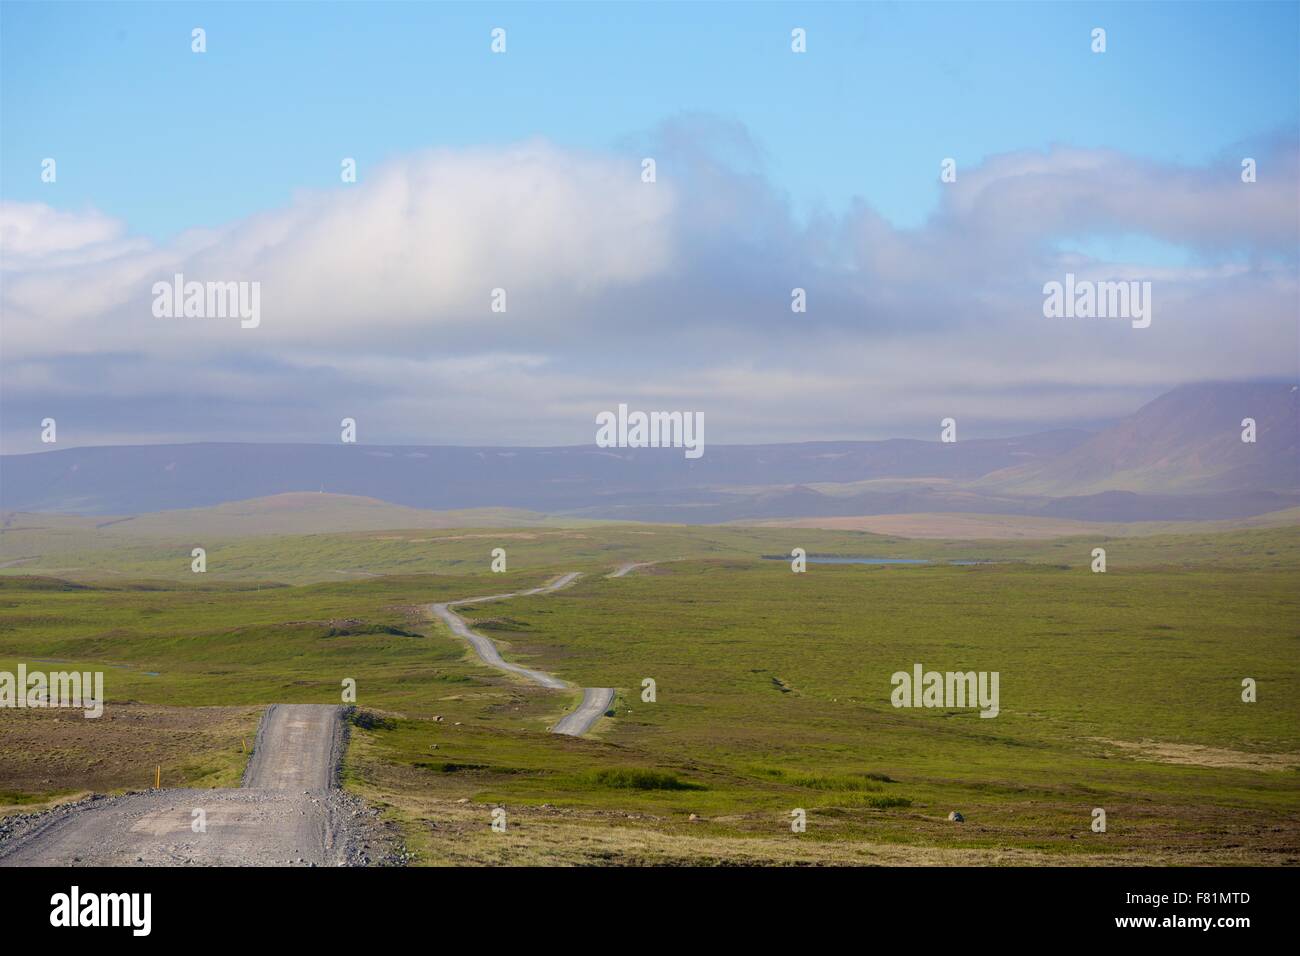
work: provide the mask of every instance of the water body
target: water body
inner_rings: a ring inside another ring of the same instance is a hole
[[[878,565],[921,565],[933,563],[928,559],[887,557],[844,556],[808,556],[806,560],[811,564],[855,564]],[[949,560],[946,564],[964,566],[991,564],[996,562],[985,560]],[[777,555],[765,555],[764,558],[769,560],[788,561],[792,560],[789,556]]]
[[[116,669],[134,669],[134,665],[126,664],[102,663],[95,663],[89,668],[100,667],[104,667]],[[67,659],[41,658],[32,658],[34,662],[42,663],[65,664],[74,662]],[[142,675],[154,677],[160,676],[160,672],[146,671]],[[87,667],[79,667],[79,669],[87,669]]]
[[[806,559],[809,564],[862,564],[875,565],[904,564],[913,565],[930,563],[929,559],[891,558],[848,556],[810,556]],[[764,558],[769,560],[788,561],[792,560],[789,556],[777,555],[765,555]]]
[[[830,556],[823,557],[809,556],[806,561],[815,564],[861,564],[876,565],[899,564],[907,565],[926,564],[931,562],[927,559],[891,558],[867,557],[852,557]]]

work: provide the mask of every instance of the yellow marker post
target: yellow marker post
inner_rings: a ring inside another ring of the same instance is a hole
[[[161,768],[159,764],[156,770],[155,785],[155,789],[160,789]]]

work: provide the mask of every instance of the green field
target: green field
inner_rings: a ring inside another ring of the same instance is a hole
[[[110,706],[229,707],[296,701],[337,702],[342,679],[357,680],[359,714],[345,770],[348,784],[382,807],[423,862],[859,862],[924,862],[950,852],[969,862],[1018,861],[1291,864],[1300,859],[1299,528],[1123,538],[980,542],[915,541],[856,532],[614,525],[584,527],[370,532],[215,539],[207,544],[209,573],[191,574],[186,540],[123,537],[105,545],[80,529],[55,542],[6,536],[6,548],[35,558],[0,577],[0,671],[42,659],[105,670]],[[576,685],[618,687],[614,712],[581,741],[545,732],[578,695],[544,691],[485,668],[422,609],[428,602],[518,590],[575,569],[585,576],[564,591],[461,609],[514,660],[555,673]],[[998,671],[1001,714],[982,720],[973,709],[891,707],[891,675],[918,663],[931,671]],[[0,741],[0,787],[15,804],[79,790],[76,778],[15,787],[2,781],[24,756]],[[930,558],[930,565],[811,565],[799,575],[780,556],[798,546],[812,554]],[[489,831],[488,808],[501,804],[514,819],[509,837]],[[488,573],[489,550],[506,547],[510,571]],[[662,562],[614,580],[604,575],[628,561]],[[1107,574],[1089,572],[1090,550],[1107,548]],[[1258,681],[1258,702],[1240,700],[1244,677]],[[1091,832],[1093,808],[1106,810],[1107,833]],[[807,812],[807,832],[790,832],[794,809]],[[657,701],[642,701],[643,679],[656,681]],[[186,777],[182,759],[164,770]]]

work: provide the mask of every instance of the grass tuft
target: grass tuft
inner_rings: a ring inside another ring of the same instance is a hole
[[[659,790],[682,791],[707,789],[702,785],[684,781],[672,774],[640,768],[599,769],[583,776],[586,780],[595,785],[614,789]]]

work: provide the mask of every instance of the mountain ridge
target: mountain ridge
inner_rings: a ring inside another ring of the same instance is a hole
[[[1300,391],[1295,386],[1265,383],[1245,384],[1201,384],[1181,386],[1154,399],[1129,416],[1050,461],[1037,461],[994,472],[977,482],[978,486],[1012,492],[1074,496],[1113,492],[1154,493],[1216,493],[1237,490],[1288,492],[1300,489]],[[1256,442],[1242,441],[1243,421],[1248,418],[1256,420]]]
[[[1010,514],[1125,521],[1239,518],[1300,505],[1300,398],[1295,387],[1279,383],[1209,384],[1177,387],[1098,433],[1060,428],[1023,436],[942,443],[911,440],[710,446],[702,459],[686,460],[679,449],[604,449],[593,446],[509,447],[214,443],[77,448],[0,457],[0,511],[122,516],[200,508],[285,494],[325,491],[430,511],[509,509],[587,519],[711,523],[755,518],[935,512]],[[1257,442],[1241,442],[1241,419],[1256,418]]]

